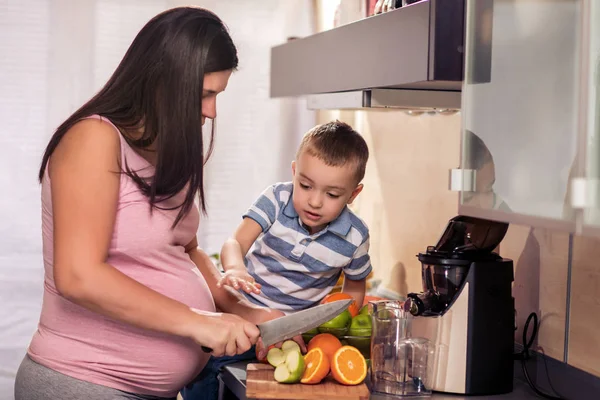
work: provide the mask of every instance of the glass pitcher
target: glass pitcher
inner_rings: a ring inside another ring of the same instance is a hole
[[[380,301],[370,303],[372,310],[371,367],[371,381],[372,391],[397,396],[427,396],[432,395],[427,378],[430,349],[429,341],[424,338],[411,338],[411,324],[414,317],[410,313],[403,310],[401,301]]]

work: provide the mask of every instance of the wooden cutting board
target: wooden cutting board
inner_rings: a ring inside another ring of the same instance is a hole
[[[369,391],[365,383],[355,386],[350,386],[342,385],[336,382],[329,376],[320,383],[315,385],[299,384],[281,384],[275,381],[274,376],[274,367],[264,364],[252,363],[247,365],[246,390],[246,397],[249,399],[273,399],[314,400],[345,399],[350,400],[369,400]]]

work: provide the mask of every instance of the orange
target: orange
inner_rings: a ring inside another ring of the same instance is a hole
[[[327,295],[320,303],[323,304],[335,301],[342,300],[353,299],[353,297],[348,294],[340,292],[332,293]],[[359,312],[359,308],[354,300],[348,308],[348,309],[352,317],[356,316]]]
[[[336,351],[331,362],[331,372],[334,379],[338,382],[345,385],[357,385],[363,382],[367,374],[367,364],[365,358],[357,348],[350,346],[344,346]]]
[[[330,361],[321,348],[317,347],[309,351],[304,357],[304,361],[306,366],[300,382],[304,384],[318,384],[326,377],[330,370]]]
[[[330,360],[338,349],[342,347],[340,340],[332,334],[328,333],[321,333],[314,336],[309,342],[307,347],[307,351],[309,351],[316,348],[320,348],[329,360]]]

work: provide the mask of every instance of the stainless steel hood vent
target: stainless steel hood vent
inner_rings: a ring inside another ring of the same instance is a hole
[[[373,108],[397,108],[415,110],[456,110],[460,109],[461,97],[461,91],[436,91],[401,89],[372,89],[358,91],[327,93],[307,96],[307,107],[314,110],[325,109],[350,109]]]
[[[465,0],[424,0],[417,3],[310,36],[271,48],[271,97],[308,96],[309,108],[339,108],[396,107],[408,109],[421,108],[460,108],[460,94],[463,76],[465,10]],[[477,0],[472,3],[477,10],[470,15],[476,15],[491,7],[493,0]],[[489,68],[484,68],[475,76],[479,81],[488,82],[490,73]],[[491,36],[491,23],[478,28],[489,30],[486,35]],[[478,65],[485,64],[478,60]]]

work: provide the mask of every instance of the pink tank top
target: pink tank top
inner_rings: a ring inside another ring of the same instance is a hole
[[[42,182],[42,224],[44,265],[45,271],[43,304],[39,325],[27,352],[34,361],[71,377],[129,392],[164,397],[174,397],[181,388],[192,380],[206,364],[208,357],[192,340],[141,329],[92,312],[65,299],[57,292],[53,278],[53,217],[50,179],[47,170]],[[156,209],[150,215],[148,201],[129,177],[123,174],[120,179],[119,199],[113,234],[106,262],[137,281],[162,294],[194,308],[215,312],[215,305],[207,284],[183,248],[196,236],[199,223],[199,212],[196,205],[173,231],[171,226],[179,210],[168,211]],[[130,147],[119,132],[121,144],[121,160],[143,176],[147,170],[152,175],[153,167]],[[181,203],[183,193],[173,200]],[[109,122],[105,118],[91,116]]]

